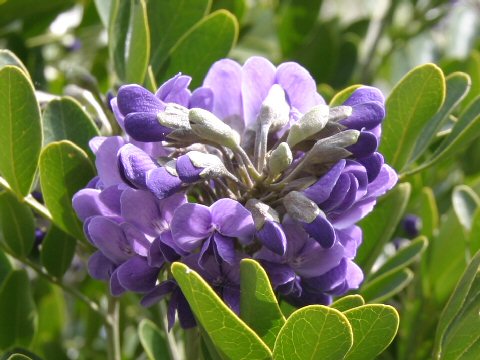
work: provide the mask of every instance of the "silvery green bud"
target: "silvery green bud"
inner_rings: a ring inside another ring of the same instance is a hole
[[[217,144],[225,146],[232,149],[238,148],[240,141],[240,135],[229,126],[219,119],[213,114],[206,110],[198,108],[193,108],[188,112],[188,117],[191,128],[194,133],[201,138]]]
[[[314,107],[308,112],[301,117],[296,123],[292,124],[288,134],[287,141],[288,145],[292,148],[297,144],[302,141],[307,139],[319,132],[324,128],[327,123],[329,119],[329,107],[326,105],[319,105]]]
[[[278,147],[271,152],[268,161],[268,167],[269,175],[273,178],[277,176],[283,172],[283,171],[289,167],[293,160],[293,156],[289,146],[286,142],[283,142],[278,145]]]

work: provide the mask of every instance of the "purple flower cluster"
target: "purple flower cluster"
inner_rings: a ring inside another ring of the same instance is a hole
[[[131,291],[143,294],[142,304],[148,306],[169,295],[169,321],[173,324],[176,311],[182,327],[190,327],[196,323],[182,293],[168,272],[168,263],[181,261],[200,273],[235,312],[239,306],[239,260],[248,257],[256,259],[264,266],[276,291],[294,305],[329,304],[333,297],[357,288],[363,279],[362,271],[354,262],[356,251],[362,240],[362,230],[355,224],[373,209],[377,198],[396,185],[397,176],[377,151],[384,114],[384,97],[378,89],[364,86],[357,88],[341,106],[329,107],[317,92],[315,82],[304,68],[292,62],[275,67],[264,58],[252,57],[242,66],[229,59],[220,60],[212,66],[201,87],[192,92],[188,89],[191,77],[178,75],[168,81],[154,94],[138,85],[123,85],[111,102],[115,116],[127,135],[93,138],[90,144],[96,155],[97,177],[73,197],[73,205],[84,226],[85,235],[98,250],[89,259],[89,272],[94,278],[109,281],[111,293],[116,296]]]

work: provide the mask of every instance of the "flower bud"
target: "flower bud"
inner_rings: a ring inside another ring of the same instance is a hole
[[[229,148],[238,148],[240,141],[240,135],[229,126],[208,111],[198,108],[194,108],[189,111],[188,116],[191,128],[194,133],[201,138]]]
[[[324,128],[327,123],[329,119],[329,109],[327,105],[319,105],[314,107],[297,121],[297,122],[292,125],[288,134],[287,141],[288,145],[292,148],[301,141],[305,140],[319,132]]]
[[[268,159],[268,170],[271,177],[274,178],[282,173],[286,169],[289,167],[293,160],[293,156],[289,146],[286,142],[281,142],[277,148],[272,151]]]
[[[191,183],[199,180],[203,178],[205,179],[225,176],[235,181],[239,180],[226,169],[220,158],[215,155],[196,151],[191,151],[186,154],[179,157],[176,163],[176,170],[181,180],[186,183]]]

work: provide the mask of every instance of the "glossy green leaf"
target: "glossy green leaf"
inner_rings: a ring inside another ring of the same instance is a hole
[[[54,141],[69,140],[76,144],[89,154],[93,155],[88,145],[90,139],[100,134],[93,121],[77,101],[72,98],[64,97],[64,98],[52,100],[47,106],[43,115],[44,141],[44,146]]]
[[[7,192],[2,192],[0,195],[0,242],[4,245],[15,255],[22,258],[27,256],[32,249],[35,238],[35,225],[33,213],[29,207],[24,203],[19,202],[15,196]]]
[[[216,61],[227,56],[229,52],[235,43],[238,35],[238,23],[235,17],[227,11],[223,10],[219,10],[207,16],[194,25],[175,45],[170,51],[168,60],[162,68],[160,77],[163,81],[171,77],[180,71],[191,76],[192,80],[191,87],[194,88],[200,85],[209,69],[212,64]]]
[[[470,254],[474,254],[478,252],[480,249],[480,236],[478,236],[480,233],[480,207],[478,208],[477,208],[473,216],[472,225],[471,230],[467,239],[470,247]]]
[[[480,200],[477,194],[469,187],[465,185],[459,185],[454,188],[452,195],[452,204],[454,211],[457,216],[459,221],[466,230],[470,230],[472,227],[474,213],[478,209],[480,204]]]
[[[14,53],[7,49],[0,49],[0,69],[4,66],[9,65],[16,66],[23,70],[27,77],[29,77],[28,71],[25,66],[21,61]]]
[[[230,359],[266,359],[271,356],[271,352],[267,346],[236,314],[232,312],[213,290],[197,273],[181,263],[174,263],[171,268],[172,273],[189,303],[196,318],[204,328],[217,348],[222,352]]]
[[[106,29],[108,29],[110,21],[110,17],[112,10],[112,5],[114,1],[115,0],[94,0],[95,5],[97,10],[97,12],[103,25]]]
[[[36,325],[36,312],[30,288],[30,281],[27,274],[24,270],[17,270],[11,272],[5,280],[0,290],[0,349],[6,349],[15,346],[21,346],[28,347],[34,337]]]
[[[431,166],[439,161],[452,156],[465,149],[464,148],[480,135],[480,95],[459,115],[458,119],[449,135],[445,138],[435,151],[431,159],[428,160],[427,164],[422,165],[422,167]]]
[[[362,86],[363,85],[355,84],[357,85],[352,85],[346,88],[335,94],[335,95],[332,99],[329,104],[330,107],[338,106],[342,105],[352,94],[353,92]]]
[[[425,236],[428,239],[433,239],[433,236],[439,224],[439,217],[438,210],[434,194],[431,188],[427,187],[422,189],[420,205],[420,210],[419,214],[422,221],[422,225],[421,234]]]
[[[349,295],[342,297],[338,299],[330,305],[331,307],[343,312],[347,310],[355,308],[364,305],[365,303],[364,299],[360,296],[360,295],[357,294],[353,295]]]
[[[285,318],[282,313],[278,304],[267,274],[258,262],[252,259],[243,259],[240,264],[241,282],[240,316],[249,327],[253,329],[272,350],[279,331],[285,322]]]
[[[382,126],[382,140],[379,151],[384,155],[386,162],[392,166],[398,171],[402,170],[411,156],[421,131],[425,125],[439,110],[445,98],[445,80],[441,69],[433,64],[426,64],[417,67],[410,71],[395,87],[386,102],[386,117]]]
[[[443,124],[447,121],[449,116],[452,112],[465,97],[468,93],[471,86],[471,80],[467,73],[460,72],[455,72],[446,77],[446,96],[445,101],[439,112],[428,121],[417,141],[410,161],[412,162],[419,158],[426,149],[432,140],[433,140]]]
[[[283,56],[288,57],[292,55],[298,47],[304,43],[307,36],[312,30],[317,20],[322,0],[287,0],[281,2],[278,26],[278,36]]]
[[[40,177],[41,187],[45,203],[51,214],[56,225],[69,234],[77,238],[83,238],[83,231],[82,226],[75,213],[72,206],[72,198],[75,193],[86,185],[94,175],[93,167],[85,152],[74,144],[69,141],[63,140],[64,141],[50,143],[42,151],[40,158]]]
[[[342,359],[352,346],[353,340],[352,329],[346,316],[339,311],[335,309],[319,305],[309,305],[298,310],[290,316],[278,335],[273,352],[273,358],[276,360],[295,360],[314,359],[333,360]]]
[[[0,151],[0,173],[7,181],[14,192],[21,198],[25,197],[30,191],[34,178],[42,143],[41,122],[39,107],[35,97],[33,86],[23,71],[15,66],[4,66],[0,71],[0,144],[2,144],[2,151]]]
[[[133,0],[127,1],[119,0],[115,0],[112,4],[112,8],[109,31],[110,39],[110,52],[117,75],[123,82],[132,83],[143,83],[146,74],[150,56],[150,33],[148,23],[145,0]]]
[[[148,19],[150,28],[152,49],[151,54],[151,65],[158,83],[161,79],[159,74],[161,69],[168,57],[171,50],[187,31],[191,28],[208,13],[211,5],[211,0],[164,0],[162,1],[148,1],[147,5]]]
[[[56,277],[61,278],[68,269],[73,259],[75,253],[76,239],[53,225],[52,226],[45,237],[42,244],[41,255],[42,264],[50,274]]]
[[[471,291],[475,280],[478,279],[478,273],[480,269],[480,252],[478,252],[472,259],[469,264],[464,273],[458,282],[446,305],[443,310],[437,325],[435,340],[434,352],[437,356],[437,359],[442,350],[442,343],[449,327],[465,306],[468,300],[468,296]],[[477,318],[479,312],[473,317]],[[478,333],[478,325],[476,330]]]
[[[391,240],[392,235],[404,212],[410,196],[411,188],[410,183],[402,183],[392,190],[382,199],[378,203],[373,211],[365,219],[360,222],[360,226],[363,230],[363,235],[364,241],[362,245],[358,250],[356,259],[356,263],[362,268],[365,274],[368,274],[376,259],[383,249],[384,245]]]
[[[165,336],[161,332],[159,328],[151,321],[147,319],[143,319],[138,326],[138,335],[141,343],[147,355],[150,360],[163,360],[161,359],[169,360],[169,351],[166,343]]]
[[[420,257],[428,246],[428,241],[426,237],[420,236],[413,240],[406,246],[402,248],[398,251],[383,264],[376,272],[372,274],[371,279],[377,278],[379,276],[388,272],[393,271],[404,268],[408,266],[414,261]]]
[[[373,303],[382,302],[390,298],[405,288],[411,281],[414,275],[409,269],[400,269],[395,271],[391,271],[380,276],[364,284],[361,288],[360,293],[367,303]]]
[[[398,330],[399,324],[399,316],[396,310],[392,306],[380,304],[370,304],[361,306],[344,312],[351,325],[353,333],[353,345],[344,359],[353,360],[374,359],[378,355],[383,352],[386,347],[392,342]]]

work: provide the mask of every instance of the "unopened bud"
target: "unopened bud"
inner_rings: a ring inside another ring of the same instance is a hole
[[[278,147],[272,151],[268,159],[268,170],[271,177],[273,178],[280,174],[289,167],[293,160],[293,156],[289,146],[286,142],[283,142],[278,145]]]
[[[240,135],[234,130],[209,111],[198,108],[192,108],[188,114],[189,121],[192,131],[201,138],[217,144],[225,146],[232,149],[238,148],[240,141]]]
[[[288,145],[292,148],[297,144],[302,141],[307,139],[319,132],[324,128],[327,123],[329,119],[329,107],[326,105],[319,105],[314,107],[299,119],[296,123],[292,124],[288,134],[287,141]]]

